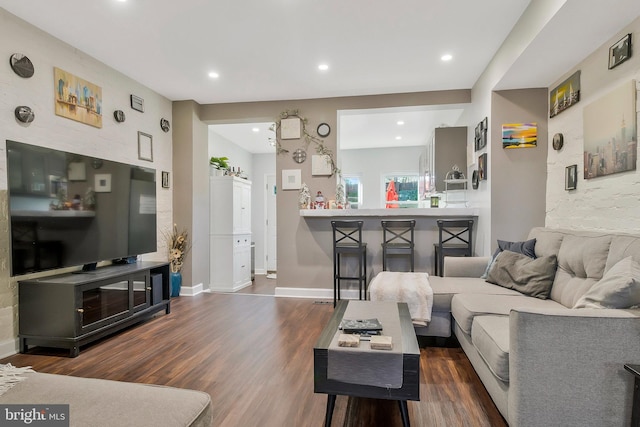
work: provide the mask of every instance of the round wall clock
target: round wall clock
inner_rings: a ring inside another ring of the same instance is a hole
[[[103,161],[102,159],[94,158],[91,163],[92,168],[95,169],[100,169],[103,165]]]
[[[116,121],[116,122],[121,123],[125,121],[126,117],[125,118],[125,113],[121,110],[115,110],[113,114]]]
[[[318,125],[317,130],[317,134],[321,137],[327,137],[330,133],[331,129],[329,125],[326,123],[322,123]]]
[[[162,118],[160,121],[160,125],[161,129],[165,132],[168,132],[170,129],[170,122],[166,119]]]
[[[295,150],[292,155],[293,159],[296,163],[303,163],[306,159],[307,155],[306,151],[300,148],[296,150]]]
[[[33,64],[27,56],[18,53],[14,53],[10,58],[10,65],[14,72],[21,77],[25,78],[29,78],[33,76],[34,72],[34,68]]]
[[[561,133],[556,133],[553,137],[552,142],[553,148],[556,150],[560,150],[563,146],[563,134]]]

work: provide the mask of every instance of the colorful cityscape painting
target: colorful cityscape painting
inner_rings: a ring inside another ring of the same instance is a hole
[[[550,100],[549,105],[550,109],[550,113],[549,117],[551,118],[579,102],[580,98],[580,77],[581,71],[578,70],[550,92]]]
[[[588,179],[628,171],[635,170],[637,161],[637,130],[635,106],[636,102],[636,82],[632,80],[613,90],[584,108],[583,115],[584,149],[584,178]]]
[[[537,123],[517,123],[513,124],[502,124],[502,138],[503,148],[531,148],[537,146]]]
[[[55,114],[93,126],[100,128],[102,127],[102,88],[61,69],[54,67],[55,105]]]

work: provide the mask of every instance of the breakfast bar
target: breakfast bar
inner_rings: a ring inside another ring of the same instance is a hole
[[[457,207],[449,208],[407,208],[385,209],[308,209],[300,210],[300,216],[303,217],[310,231],[322,246],[329,248],[332,242],[331,220],[363,220],[363,239],[367,244],[367,273],[369,279],[382,270],[382,249],[381,244],[383,240],[381,224],[381,220],[395,220],[412,219],[416,221],[415,230],[415,271],[434,273],[434,244],[438,243],[437,219],[473,219],[477,225],[479,208]],[[408,270],[405,260],[399,259],[394,263],[390,264],[389,269],[398,271]]]

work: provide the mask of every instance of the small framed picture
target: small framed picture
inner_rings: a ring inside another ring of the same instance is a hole
[[[569,191],[570,190],[575,190],[577,187],[577,165],[574,164],[565,168],[565,190]]]
[[[611,69],[619,65],[631,57],[632,52],[631,49],[631,34],[627,34],[621,39],[609,48],[609,64],[608,68]]]
[[[152,135],[138,131],[138,151],[139,159],[153,162],[153,154],[152,139]]]
[[[132,94],[130,96],[131,108],[140,112],[144,112],[144,101],[142,98]]]
[[[169,172],[167,171],[162,171],[162,188],[170,188],[169,176]]]
[[[282,170],[282,190],[299,190],[301,187],[301,169],[293,169],[291,170]]]
[[[95,193],[106,193],[111,192],[111,178],[112,178],[111,174],[97,174],[94,176],[95,182]]]
[[[301,123],[300,118],[296,117],[281,119],[281,139],[299,139],[301,136]]]

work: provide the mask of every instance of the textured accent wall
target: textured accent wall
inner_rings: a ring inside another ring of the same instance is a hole
[[[638,233],[640,228],[640,166],[636,166],[636,170],[587,180],[583,179],[583,109],[588,105],[619,86],[632,80],[640,81],[640,54],[636,48],[630,59],[611,70],[607,69],[609,47],[627,33],[632,33],[632,39],[636,45],[640,39],[640,19],[636,19],[632,24],[622,30],[583,61],[558,79],[549,89],[552,89],[577,70],[581,70],[581,90],[580,99],[578,103],[549,120],[549,148],[547,160],[548,175],[547,180],[546,226],[577,229],[600,230],[616,230]],[[565,166],[578,164],[577,190],[564,191],[564,182]],[[556,151],[551,147],[552,137],[555,133],[562,133],[564,137],[564,146],[560,151]],[[636,101],[636,120],[640,120],[638,104]]]
[[[172,189],[162,189],[160,175],[161,171],[172,171],[172,132],[166,133],[160,129],[160,118],[172,119],[172,109],[170,101],[104,64],[0,9],[0,118],[0,356],[15,352],[18,327],[17,300],[17,282],[9,276],[9,237],[7,213],[6,149],[5,143],[7,139],[154,168],[157,173],[158,252],[143,257],[149,260],[166,260],[163,232],[169,229],[172,223]],[[103,96],[103,128],[97,128],[54,115],[54,67],[59,67],[101,87]],[[15,74],[9,66],[9,56],[15,52],[27,55],[34,62],[35,72],[33,78],[25,79]],[[142,131],[153,136],[153,163],[138,159],[137,131]],[[29,105],[35,113],[35,121],[28,125],[21,124],[14,117],[13,111],[17,105]],[[131,110],[129,97],[132,93],[145,100],[145,113]],[[112,112],[119,109],[126,113],[126,122],[118,124],[115,120]]]

